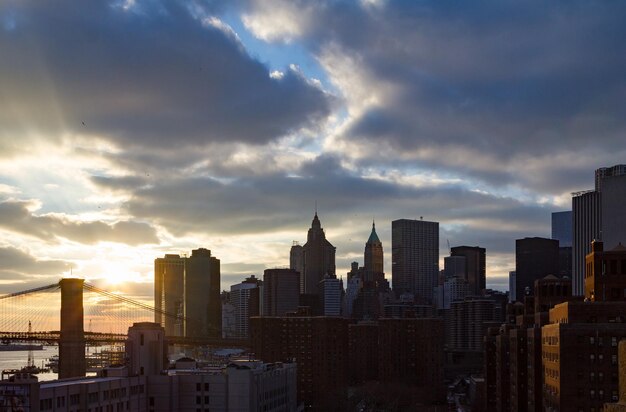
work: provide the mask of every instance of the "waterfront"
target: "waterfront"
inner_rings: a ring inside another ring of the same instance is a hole
[[[28,351],[0,351],[0,370],[13,369],[19,369],[27,365],[28,357]],[[44,346],[42,350],[33,350],[32,352],[34,360],[34,365],[38,367],[42,367],[42,360],[44,367],[48,360],[51,356],[58,355],[58,346],[54,345],[55,346]],[[52,372],[42,373],[37,375],[39,381],[48,381],[57,379],[57,374]]]

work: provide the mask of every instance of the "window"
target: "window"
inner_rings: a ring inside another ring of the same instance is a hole
[[[196,396],[196,404],[201,404],[201,396]]]
[[[196,391],[200,392],[201,390],[201,383],[196,383]]]
[[[80,404],[80,394],[71,394],[70,397],[69,401],[71,406],[72,406]]]

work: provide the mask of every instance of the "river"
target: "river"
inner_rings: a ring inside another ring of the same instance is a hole
[[[11,369],[19,369],[27,365],[28,357],[28,351],[0,351],[0,370]],[[42,367],[42,360],[44,365],[46,364],[51,356],[58,355],[58,346],[44,346],[42,350],[33,350],[32,352],[34,360],[34,365],[38,367]],[[39,381],[48,381],[57,379],[57,374],[52,372],[47,373],[42,373],[37,375]]]

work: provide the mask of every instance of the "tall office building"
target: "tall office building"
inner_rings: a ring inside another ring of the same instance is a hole
[[[184,337],[216,337],[221,336],[221,321],[220,276],[220,260],[210,255],[211,251],[203,248],[192,250],[191,256],[185,260],[184,311],[185,320],[184,325]]]
[[[516,268],[515,272],[516,280],[516,295],[518,301],[523,302],[524,295],[534,295],[534,284],[535,280],[543,278],[548,275],[554,275],[559,273],[559,243],[557,240],[535,237],[533,238],[516,239]]]
[[[439,253],[439,223],[420,220],[399,219],[392,222],[392,280],[394,292],[397,297],[407,292],[413,294],[417,303],[430,303],[433,298],[433,290],[437,284]]]
[[[319,287],[320,291],[320,295],[322,300],[323,316],[340,316],[341,312],[343,289],[343,282],[334,275],[327,275],[320,283]]]
[[[230,291],[230,301],[234,308],[235,319],[234,326],[234,337],[243,339],[248,338],[249,324],[249,318],[253,316],[259,316],[261,313],[261,296],[262,282],[253,275],[242,282],[231,286]]]
[[[466,260],[465,256],[449,256],[444,258],[444,274],[445,278],[457,277],[465,280],[466,276]]]
[[[263,316],[285,316],[288,312],[292,312],[296,311],[299,304],[300,278],[300,273],[293,269],[268,269],[264,270],[263,287],[264,298],[263,303]]]
[[[574,295],[584,295],[584,282],[585,256],[591,251],[591,241],[596,240],[602,240],[607,248],[614,248],[619,242],[626,243],[626,202],[626,165],[618,165],[608,168],[600,168],[595,171],[595,189],[572,193],[573,235],[572,267],[573,287]]]
[[[319,283],[323,280],[326,275],[335,275],[335,254],[336,248],[327,240],[319,219],[316,212],[311,227],[308,232],[306,245],[302,246],[301,287],[301,293],[308,295],[319,295]],[[293,258],[289,260],[294,263],[298,261],[297,250],[292,247],[292,252]],[[292,269],[298,270],[298,268],[292,266]]]
[[[299,289],[300,293],[304,293],[305,288],[304,283],[304,258],[303,247],[296,241],[294,241],[290,251],[290,268],[298,273],[299,279]]]
[[[486,286],[486,249],[478,246],[460,246],[451,248],[451,256],[461,256],[465,257],[466,274],[464,279],[468,282],[471,294],[478,295],[482,294]]]
[[[383,249],[382,244],[377,235],[375,228],[375,224],[373,221],[372,226],[372,231],[365,245],[364,256],[364,265],[365,277],[364,281],[378,281],[384,279],[383,260]]]
[[[182,321],[184,294],[184,278],[185,258],[175,254],[167,254],[162,258],[157,258],[154,262],[154,299],[156,311],[155,314],[155,322],[164,327],[166,336],[182,336]],[[159,311],[162,311],[175,316],[165,316]]]
[[[551,238],[559,241],[559,247],[572,247],[572,211],[562,211],[560,212],[553,212],[551,216]]]
[[[509,274],[509,302],[514,302],[517,300],[516,287],[516,272],[514,271],[510,271]]]

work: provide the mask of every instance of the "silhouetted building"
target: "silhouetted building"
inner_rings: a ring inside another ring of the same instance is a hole
[[[420,220],[399,219],[392,222],[392,281],[395,295],[399,296],[407,292],[413,294],[415,300],[421,303],[431,303],[433,299],[433,291],[437,283],[437,278],[439,271],[439,223]]]
[[[377,319],[381,315],[383,311],[382,307],[390,293],[389,283],[385,278],[383,270],[383,250],[382,243],[378,237],[373,223],[370,235],[365,245],[364,254],[365,267],[358,267],[358,262],[353,262],[351,270],[348,274],[348,288],[345,299],[346,299],[344,312],[355,319],[362,320],[372,320]]]
[[[605,404],[604,412],[626,412],[626,340],[621,340],[618,345],[618,349],[619,381],[619,389],[618,394],[619,398],[616,403],[614,398],[612,400],[613,403],[609,403]]]
[[[253,351],[258,358],[266,362],[278,362],[295,361],[297,365],[298,382],[297,386],[299,402],[304,402],[305,407],[315,410],[332,410],[337,407],[335,401],[339,397],[344,398],[348,380],[348,328],[349,320],[337,317],[289,316],[291,317],[259,317],[251,319],[251,342]]]
[[[463,278],[454,276],[446,279],[443,284],[435,288],[435,304],[438,309],[450,309],[452,302],[462,300],[471,295],[468,282]]]
[[[468,282],[471,295],[481,295],[486,286],[486,249],[476,246],[474,247],[466,246],[451,247],[451,256],[460,256],[465,257],[465,272],[464,279]]]
[[[593,241],[591,247],[591,251],[586,257],[585,286],[585,298],[594,301],[622,301],[626,300],[626,248],[620,243],[612,249],[608,251],[604,251],[604,246],[602,241]]]
[[[484,349],[484,339],[487,329],[487,323],[494,321],[494,301],[488,298],[476,297],[467,297],[465,300],[452,302],[450,306],[449,320],[451,329],[449,347],[453,351],[471,351],[482,352]]]
[[[298,273],[299,277],[299,293],[304,293],[305,288],[304,283],[304,260],[303,247],[296,241],[294,241],[290,251],[290,269],[294,270]]]
[[[221,336],[221,310],[220,287],[220,261],[211,255],[210,250],[201,248],[192,251],[192,255],[185,260],[185,288],[184,311],[185,320],[184,336],[189,337],[216,337]]]
[[[348,377],[350,385],[356,385],[371,381],[376,381],[379,376],[379,353],[381,350],[378,340],[379,326],[377,322],[373,321],[362,321],[348,326],[349,334],[349,348]]]
[[[533,238],[516,239],[516,296],[518,301],[523,301],[523,297],[534,293],[534,284],[535,280],[540,279],[550,274],[554,275],[559,273],[559,244],[557,240],[535,237]]]
[[[308,231],[307,242],[300,250],[297,246],[292,246],[290,260],[291,268],[300,271],[301,277],[301,294],[314,295],[320,296],[319,283],[323,280],[326,275],[335,275],[335,254],[336,248],[327,240],[316,212],[311,227]],[[302,261],[300,268],[297,262]]]
[[[235,310],[235,320],[234,335],[228,337],[243,339],[248,338],[249,326],[249,318],[253,316],[261,316],[261,311],[262,281],[253,275],[240,283],[231,286],[230,297],[230,301]]]
[[[372,226],[372,231],[365,245],[364,256],[364,269],[365,277],[363,280],[366,282],[376,282],[384,279],[383,254],[383,246],[377,235],[375,228],[375,224],[373,221]]]
[[[572,211],[562,211],[560,212],[553,212],[551,216],[551,238],[559,241],[559,246],[564,247],[571,247],[573,234],[572,229]]]
[[[426,397],[425,402],[435,402],[443,400],[444,393],[443,380],[443,368],[444,356],[443,352],[444,338],[444,327],[443,320],[434,318],[424,319],[415,318],[411,319],[382,319],[378,320],[379,330],[378,334],[379,356],[379,380],[383,382],[393,382],[413,385],[423,390]]]
[[[295,269],[267,269],[264,271],[263,286],[263,316],[284,316],[286,313],[295,311],[299,305],[300,275]]]
[[[585,257],[590,251],[590,245],[593,240],[602,240],[608,245],[616,245],[620,242],[626,243],[626,210],[623,206],[626,202],[626,165],[617,165],[609,168],[600,168],[595,171],[595,190],[576,192],[572,194],[573,232],[572,270],[574,295],[584,295],[584,287]]]
[[[156,311],[155,314],[155,322],[161,324],[165,329],[166,336],[182,336],[182,322],[184,295],[185,258],[175,254],[167,254],[162,258],[157,258],[154,262],[154,299]],[[167,312],[170,316],[162,315],[161,311]]]

